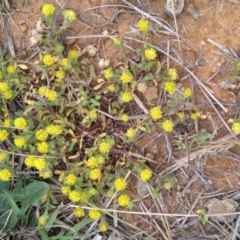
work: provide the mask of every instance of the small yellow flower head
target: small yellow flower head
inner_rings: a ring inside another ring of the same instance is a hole
[[[123,114],[121,117],[121,120],[124,122],[128,122],[129,120],[129,116],[127,114]]]
[[[6,69],[9,74],[11,74],[15,73],[16,67],[13,65],[8,65]]]
[[[17,137],[15,138],[14,139],[14,143],[16,146],[21,148],[22,147],[25,145],[25,138],[23,137]]]
[[[62,129],[60,125],[50,125],[46,127],[46,132],[47,130],[48,134],[55,136],[60,135],[62,133]]]
[[[69,185],[70,186],[74,185],[76,183],[77,179],[76,175],[74,174],[70,174],[66,176],[65,180],[65,184]]]
[[[96,119],[97,117],[97,112],[94,108],[93,110],[89,111],[89,117],[92,119]]]
[[[149,23],[147,19],[141,19],[137,24],[137,26],[138,30],[142,33],[146,33],[149,29]]]
[[[63,80],[65,76],[65,72],[62,70],[58,70],[55,75],[58,80]],[[40,94],[43,95],[45,94]]]
[[[89,188],[89,194],[90,196],[94,196],[97,195],[98,192],[97,191],[95,188],[91,188],[90,190]]]
[[[51,101],[55,101],[57,97],[57,92],[53,90],[48,90],[45,95],[47,99],[47,100]]]
[[[127,183],[125,179],[121,178],[117,178],[114,183],[114,186],[116,190],[121,191],[125,189],[127,185]]]
[[[106,232],[108,229],[108,224],[105,222],[101,222],[103,223],[100,223],[99,227],[99,231],[102,232]]]
[[[145,182],[149,180],[152,176],[152,171],[151,170],[147,168],[148,169],[145,169],[140,172],[140,176],[141,180]]]
[[[7,100],[12,98],[13,94],[11,90],[6,90],[8,91],[3,92],[3,96],[5,100],[6,99]]]
[[[77,217],[79,218],[85,216],[85,214],[84,209],[80,207],[77,207],[73,209],[73,214]]]
[[[34,157],[29,156],[25,158],[24,162],[27,167],[34,167],[34,163],[35,159]]]
[[[113,40],[114,44],[118,46],[122,46],[123,43],[122,40],[118,38],[114,38]]]
[[[238,134],[240,134],[240,123],[238,122],[236,122],[232,124],[231,128],[233,132],[233,133]]]
[[[168,83],[167,81],[164,85],[164,89],[167,93],[172,94],[176,91],[176,84],[174,82],[170,81]]]
[[[93,169],[98,167],[99,164],[97,159],[95,157],[91,157],[87,160],[86,164],[88,167]]]
[[[156,106],[158,107],[153,107],[150,111],[150,115],[154,121],[158,120],[162,118],[162,111],[160,106]]]
[[[88,202],[89,200],[89,196],[86,192],[82,192],[81,199],[83,201]]]
[[[110,149],[110,147],[111,147],[109,143],[105,142],[103,142],[99,144],[99,151],[102,153],[109,153]]]
[[[7,83],[5,82],[0,82],[0,92],[6,92],[8,89],[9,88]]]
[[[192,95],[192,91],[191,88],[186,88],[185,90],[184,88],[183,95],[186,99],[187,98],[191,96]]]
[[[37,170],[41,171],[45,169],[47,165],[47,163],[45,159],[43,158],[35,158],[34,162],[34,166]]]
[[[0,141],[4,141],[8,138],[9,134],[5,129],[1,129],[3,130],[0,130]]]
[[[8,154],[7,153],[1,152],[0,153],[0,163],[4,161],[6,158],[7,160]]]
[[[42,8],[42,11],[43,15],[48,16],[54,15],[55,11],[55,7],[51,4],[44,4]]]
[[[44,178],[42,179],[47,179],[52,177],[53,175],[53,174],[52,170],[48,169],[46,169],[46,170],[40,173],[40,177]]]
[[[122,82],[122,83],[126,84],[132,81],[133,80],[133,76],[131,72],[127,69],[125,69],[120,77],[120,79]]]
[[[170,79],[174,81],[177,80],[178,78],[177,70],[174,68],[170,68],[168,71],[168,76],[169,76],[172,78]]]
[[[116,87],[112,84],[108,86],[107,87],[108,91],[110,92],[114,92],[116,89]]]
[[[0,81],[3,77],[3,74],[1,70],[0,73]]]
[[[153,60],[156,59],[157,56],[156,51],[156,50],[152,48],[147,48],[149,49],[145,49],[144,53],[145,57],[149,60]]]
[[[101,178],[101,173],[100,169],[94,169],[90,171],[90,179],[95,180],[97,180]]]
[[[45,141],[38,143],[37,144],[37,150],[41,153],[48,153],[49,149],[47,142],[43,142]]]
[[[24,118],[20,117],[21,118],[16,118],[14,121],[14,126],[19,129],[25,129],[27,126],[27,122]]]
[[[99,210],[95,210],[91,209],[89,211],[89,217],[92,219],[96,220],[100,218],[101,216],[101,212]]]
[[[36,132],[36,137],[38,141],[46,141],[48,137],[48,133],[45,129],[41,129]]]
[[[38,90],[39,95],[45,96],[45,94],[46,94],[48,90],[46,86],[41,86]]]
[[[197,113],[192,113],[190,117],[192,120],[197,121],[198,119],[198,117]]]
[[[114,74],[112,68],[109,68],[103,71],[105,72],[103,73],[105,78],[108,80],[111,80],[109,79],[113,78]]]
[[[10,119],[6,119],[3,121],[3,125],[6,127],[10,127],[11,125],[11,120]]]
[[[98,156],[97,158],[98,164],[102,164],[105,163],[105,158],[102,156]]]
[[[71,191],[71,190],[70,186],[62,186],[61,191],[64,196],[68,196]]]
[[[48,219],[49,218],[45,215],[43,215],[39,217],[38,222],[40,226],[44,226],[46,223]]]
[[[129,128],[125,134],[126,137],[131,138],[135,138],[136,136],[136,130],[132,128]]]
[[[132,101],[133,97],[131,93],[129,92],[125,92],[121,95],[121,99],[123,103],[124,101],[126,103]]]
[[[43,58],[43,64],[46,66],[50,66],[54,64],[54,60],[52,56],[50,55],[45,55]]]
[[[186,117],[184,112],[178,112],[177,115],[180,121],[184,121]]]
[[[76,202],[81,200],[81,195],[78,191],[74,190],[69,193],[69,198],[72,202]]]
[[[174,125],[172,121],[170,120],[166,120],[162,123],[162,127],[164,131],[168,133],[173,131]]]
[[[9,181],[12,177],[12,173],[7,169],[4,169],[0,170],[0,180],[5,181]]]
[[[69,65],[69,61],[68,58],[64,58],[61,60],[61,64],[66,67],[70,66]]]
[[[75,19],[76,21],[76,13],[71,10],[65,10],[63,13],[64,19],[68,20],[70,22],[74,21]]]
[[[125,194],[122,194],[118,197],[117,201],[120,206],[125,207],[129,205],[131,200],[130,201],[130,197],[129,196]]]
[[[68,57],[71,59],[76,59],[80,56],[79,55],[77,50],[70,50],[68,53]]]

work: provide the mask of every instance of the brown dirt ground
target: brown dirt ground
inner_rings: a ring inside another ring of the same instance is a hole
[[[228,79],[227,71],[231,68],[232,62],[221,54],[218,48],[209,43],[206,39],[211,39],[223,45],[236,51],[240,49],[239,39],[240,35],[240,1],[214,0],[189,0],[185,5],[184,11],[177,19],[178,32],[186,41],[182,42],[182,51],[178,48],[178,43],[172,37],[162,34],[157,37],[152,33],[151,43],[166,50],[168,40],[171,44],[171,49],[183,56],[185,66],[189,67],[201,81],[213,90],[215,96],[222,102],[231,104],[236,102],[236,97],[232,92],[222,89],[219,84]],[[12,0],[12,8],[18,11],[12,10],[9,21],[15,48],[16,50],[29,47],[29,33],[35,27],[36,23],[41,14],[41,8],[44,3],[52,3],[59,9],[63,6],[74,10],[78,16],[78,21],[71,25],[70,29],[66,32],[66,36],[79,36],[95,34],[100,34],[106,30],[111,34],[116,34],[120,36],[126,36],[139,37],[133,32],[140,17],[135,11],[127,11],[122,7],[99,7],[108,4],[124,5],[120,0],[71,0],[67,1],[41,0],[37,1],[31,0]],[[192,211],[204,208],[204,203],[216,193],[223,197],[222,193],[226,194],[236,191],[240,188],[240,167],[237,156],[231,158],[228,154],[208,154],[191,163],[191,168],[186,166],[183,170],[177,170],[174,174],[179,186],[168,191],[163,188],[160,193],[165,207],[161,211],[168,213],[187,213],[202,190],[202,194]],[[145,155],[150,154],[154,160],[158,161],[160,165],[158,170],[162,171],[165,167],[172,164],[167,161],[168,152],[163,135],[154,140],[158,133],[142,137],[137,144],[138,151]],[[107,57],[113,65],[123,61],[117,49],[112,43],[111,39],[92,38],[88,39],[81,38],[73,42],[66,41],[67,46],[73,48],[79,47],[83,49],[90,44],[96,46],[99,50],[100,57]],[[170,226],[176,226],[174,235],[171,239],[176,239],[182,236],[203,235],[213,234],[209,229],[198,222],[191,226],[190,222],[195,219],[188,218],[189,227],[182,228],[175,218],[168,218]],[[166,1],[147,0],[142,2],[142,10],[155,15],[164,20],[175,30],[174,21],[166,16],[163,9]],[[212,133],[216,126],[222,126],[222,122],[212,108],[207,105],[201,105],[201,110],[205,113],[211,113],[212,120],[206,119],[199,119],[199,129],[203,128]],[[200,178],[195,179],[183,196],[178,196],[195,173],[199,162],[202,162],[203,169],[207,182],[211,185],[215,192],[209,190]],[[151,226],[136,215],[123,215],[122,217],[144,230],[148,231]],[[177,151],[175,143],[179,136],[175,133],[169,136],[173,146],[173,156],[176,160],[181,156],[186,154],[186,150]],[[193,82],[196,104],[200,104],[205,99],[198,87]],[[228,112],[223,115],[224,120],[237,115],[238,108],[235,106],[227,107]],[[134,198],[138,198],[136,187],[137,181],[136,178],[132,183],[129,190]],[[190,3],[196,8],[199,14],[198,19],[193,18],[189,12]],[[206,64],[199,68],[194,62],[196,57],[205,59]],[[190,81],[185,79],[186,73],[180,70],[179,76],[184,85],[189,85]],[[145,203],[150,211],[156,211],[155,206],[150,200],[146,199]],[[26,21],[27,30],[23,33],[20,29],[20,21]],[[225,134],[227,130],[220,130],[215,138],[219,138]],[[128,41],[128,45],[136,48],[137,44],[133,41]],[[129,58],[135,59],[136,55],[129,50]],[[192,135],[196,134],[194,126],[189,126]],[[222,74],[216,74],[209,82],[208,79],[220,70]],[[136,209],[140,210],[140,202],[136,201]],[[161,218],[155,218],[161,227]],[[232,152],[239,154],[237,146]],[[143,148],[151,140],[153,140],[148,146]],[[137,5],[137,1],[129,1]],[[2,30],[2,38],[6,39]],[[147,105],[153,103],[149,101]],[[119,9],[123,11],[118,13]]]

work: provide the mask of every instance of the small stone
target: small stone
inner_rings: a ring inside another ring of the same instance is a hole
[[[88,45],[85,49],[85,50],[88,54],[91,58],[92,57],[96,56],[97,52],[98,54],[98,49],[91,45]]]
[[[145,83],[138,83],[137,88],[138,91],[142,93],[145,93],[147,89],[147,84]]]
[[[111,60],[107,59],[100,58],[98,64],[99,67],[105,69],[103,68],[107,68],[109,66],[110,62],[110,61]]]
[[[21,24],[19,27],[21,31],[22,33],[23,31],[23,33],[27,31],[28,28],[26,24]]]

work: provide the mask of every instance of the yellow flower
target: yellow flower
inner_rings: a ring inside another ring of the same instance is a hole
[[[149,29],[149,23],[147,19],[141,19],[137,24],[137,26],[138,30],[142,33],[146,33]]]
[[[131,73],[128,69],[125,69],[120,77],[120,79],[122,82],[122,83],[126,84],[132,81],[133,79],[133,75]]]
[[[97,168],[99,164],[98,165],[98,161],[95,157],[91,157],[87,160],[86,164],[88,167],[94,169],[92,168]]]
[[[21,117],[22,118],[16,118],[14,121],[14,126],[19,129],[25,129],[27,127],[27,123],[26,119]]]
[[[48,133],[45,129],[41,129],[37,131],[36,134],[35,134],[38,141],[46,141],[48,137]]]
[[[151,170],[147,168],[147,169],[142,170],[140,173],[140,177],[143,182],[144,180],[144,182],[149,180],[152,176],[152,171]]]
[[[97,159],[98,163],[101,164],[105,163],[105,158],[101,156],[98,156]]]
[[[183,112],[178,112],[177,115],[180,121],[186,120],[185,119],[185,113]]]
[[[64,18],[71,22],[75,20],[76,20],[76,16],[75,12],[74,12],[71,10],[65,10],[63,13]]]
[[[97,117],[97,112],[94,108],[93,110],[89,111],[89,115],[91,119],[96,119]]]
[[[100,218],[101,216],[101,212],[99,210],[95,210],[91,209],[89,211],[89,217],[92,219],[96,220]]]
[[[129,205],[130,203],[130,197],[129,196],[125,194],[121,194],[118,198],[117,201],[120,206],[124,207]]]
[[[65,179],[65,183],[70,186],[74,185],[76,183],[77,179],[76,175],[74,174],[71,174],[67,175]]]
[[[126,133],[125,132],[126,137],[131,138],[135,138],[136,136],[136,130],[132,128],[129,128]]]
[[[105,222],[101,222],[103,223],[100,223],[99,227],[99,231],[102,232],[106,232],[108,229],[108,224]]]
[[[198,116],[197,113],[192,113],[190,117],[191,117],[192,120],[197,121],[198,120]]]
[[[156,106],[158,107],[154,107],[150,110],[150,114],[153,120],[158,120],[162,118],[162,111],[160,107],[161,106]]]
[[[44,4],[42,8],[42,13],[47,16],[50,16],[54,14],[55,12],[55,7],[51,4]]]
[[[14,139],[14,143],[16,146],[21,148],[22,147],[25,145],[25,138],[23,137],[17,137],[15,138]]]
[[[114,92],[116,89],[114,85],[112,84],[108,86],[107,85],[107,89],[110,91],[108,92]]]
[[[37,170],[41,171],[45,169],[47,165],[46,160],[43,158],[35,158],[34,162],[34,166]]]
[[[110,149],[110,147],[111,147],[109,143],[105,142],[103,142],[99,144],[99,151],[102,153],[109,153]]]
[[[167,93],[172,94],[176,91],[176,84],[174,82],[170,81],[168,83],[167,81],[164,85],[164,89]]]
[[[114,44],[116,44],[118,46],[122,46],[122,42],[121,39],[117,38],[114,38],[113,40]]]
[[[174,68],[170,68],[168,71],[168,76],[169,76],[172,78],[170,79],[174,81],[177,80],[178,78],[177,70]]]
[[[48,219],[49,218],[45,215],[43,215],[39,217],[38,221],[39,225],[43,226],[44,225],[45,225]]]
[[[45,96],[45,94],[46,94],[48,90],[46,86],[42,86],[38,89],[38,93],[41,95]]]
[[[9,74],[13,74],[15,72],[16,68],[14,65],[8,65],[6,69]]]
[[[71,191],[71,190],[70,186],[62,186],[61,191],[64,196],[68,196]]]
[[[233,133],[238,134],[240,134],[240,123],[238,122],[236,122],[232,124],[231,128],[233,132]]]
[[[96,196],[98,192],[97,191],[95,188],[91,188],[90,190],[89,188],[89,195],[94,196],[95,194]]]
[[[12,98],[13,94],[11,90],[6,90],[8,91],[3,92],[3,95],[4,99],[8,99],[7,100]]]
[[[172,121],[170,120],[166,120],[162,123],[162,127],[165,132],[169,132],[168,133],[173,131],[174,125]]]
[[[9,134],[5,129],[1,129],[3,130],[0,130],[0,141],[4,141],[8,138]]]
[[[35,158],[31,156],[27,156],[24,161],[24,162],[27,167],[34,167],[34,164]]]
[[[77,50],[70,50],[68,53],[69,58],[73,59],[77,59],[79,55]]]
[[[12,177],[12,173],[7,169],[4,169],[0,170],[0,180],[5,181],[9,181]]]
[[[127,185],[127,183],[125,179],[121,178],[117,178],[114,183],[114,186],[116,190],[121,191],[125,189]]]
[[[112,68],[109,68],[105,70],[104,73],[104,77],[108,80],[110,80],[114,75]]]
[[[6,127],[10,127],[11,125],[11,120],[10,119],[6,119],[3,121],[3,125]]]
[[[53,174],[52,170],[48,169],[46,169],[46,170],[42,172],[39,174],[41,178],[42,177],[43,179],[47,179],[52,177],[53,175]]]
[[[69,199],[73,202],[75,202],[80,201],[81,197],[80,193],[78,191],[74,190],[70,192],[69,195]]]
[[[50,55],[46,55],[43,57],[43,61],[44,65],[49,66],[53,65],[54,64],[54,60],[52,56]]]
[[[50,150],[49,149],[47,142],[43,142],[45,141],[38,143],[37,144],[37,150],[41,153],[46,153]]]
[[[0,82],[0,92],[6,92],[8,89],[8,84],[5,82]]]
[[[95,180],[97,180],[101,178],[101,173],[100,169],[94,169],[90,171],[90,179]]]
[[[88,202],[89,200],[89,196],[86,192],[82,192],[81,199],[83,201]]]
[[[133,98],[131,93],[129,92],[124,92],[121,96],[121,100],[124,102],[130,102]]]
[[[62,70],[58,70],[55,75],[56,76],[58,80],[63,80],[65,76],[65,72]],[[45,94],[40,94],[43,95]]]
[[[185,90],[184,88],[183,95],[186,99],[187,98],[191,96],[192,95],[192,91],[191,88],[186,88]]]
[[[60,125],[50,125],[46,127],[46,132],[47,130],[48,134],[55,136],[60,135],[62,133],[62,129]]]
[[[8,154],[3,152],[0,152],[0,162],[4,161],[8,156]]]
[[[127,122],[129,120],[129,116],[127,114],[123,114],[121,117],[121,119],[123,122]]]
[[[153,60],[157,57],[156,50],[152,48],[147,48],[149,49],[145,49],[144,53],[146,58],[149,60]]]
[[[57,92],[53,90],[48,90],[45,95],[47,99],[47,100],[51,101],[55,101],[57,97]]]
[[[61,64],[66,67],[70,66],[69,65],[69,61],[68,58],[64,58],[61,60]]]
[[[77,207],[73,209],[73,212],[75,216],[79,218],[85,216],[85,214],[84,209],[80,207]]]

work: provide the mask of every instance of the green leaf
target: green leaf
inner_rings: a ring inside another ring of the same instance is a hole
[[[10,185],[10,181],[1,181],[0,179],[0,194],[3,193],[3,190],[8,190]]]
[[[46,224],[45,231],[48,232],[51,228],[55,221],[60,211],[60,210],[63,206],[63,204],[61,203],[51,216],[47,222]]]
[[[75,233],[77,232],[84,227],[95,220],[88,218],[86,219],[81,221],[77,224],[70,230],[67,232],[65,236],[70,236]]]
[[[49,238],[49,237],[45,230],[41,229],[39,229],[39,234],[40,232],[41,238],[43,240],[51,240],[51,238]]]

